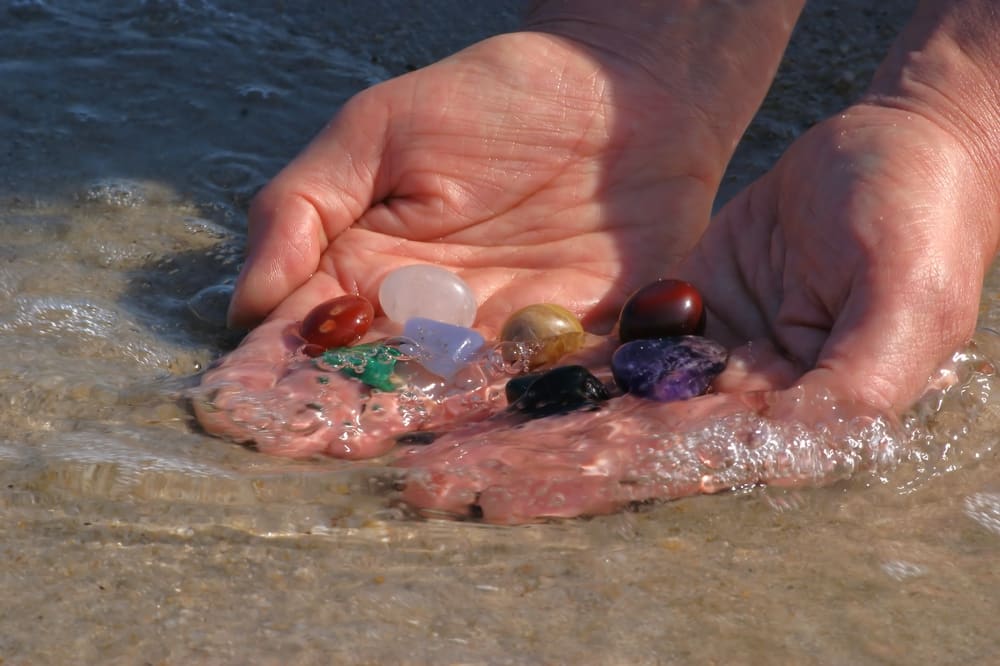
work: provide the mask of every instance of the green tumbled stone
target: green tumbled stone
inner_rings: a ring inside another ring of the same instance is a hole
[[[358,379],[373,388],[386,392],[395,391],[400,385],[394,374],[395,364],[403,354],[397,348],[379,343],[365,344],[328,350],[321,355],[322,365],[331,367],[350,377]]]

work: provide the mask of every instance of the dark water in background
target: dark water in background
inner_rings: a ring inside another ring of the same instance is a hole
[[[236,341],[217,324],[227,285],[239,270],[247,200],[317,131],[352,93],[516,24],[517,2],[404,1],[332,2],[44,2],[0,1],[0,523],[0,656],[4,663],[917,663],[990,663],[999,653],[995,628],[1000,590],[1000,470],[991,449],[1000,419],[992,379],[974,376],[933,419],[931,448],[955,452],[878,479],[794,493],[765,490],[687,500],[632,514],[513,529],[402,521],[384,499],[385,472],[358,464],[292,462],[267,458],[198,434],[182,407],[163,397]],[[845,105],[865,84],[910,3],[813,2],[764,108],[742,145],[724,187],[724,197],[762,171],[804,127]],[[1000,281],[992,275],[984,300],[982,323],[997,327]]]

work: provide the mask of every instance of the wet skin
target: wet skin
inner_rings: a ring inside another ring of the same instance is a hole
[[[325,455],[356,460],[386,455],[385,462],[406,469],[401,499],[425,516],[480,519],[497,524],[612,512],[630,504],[762,483],[794,485],[827,482],[876,464],[895,443],[891,422],[859,406],[812,399],[802,393],[740,392],[717,394],[666,404],[615,393],[610,401],[586,405],[584,409],[537,418],[508,410],[503,388],[509,376],[499,374],[493,383],[439,402],[427,399],[417,411],[403,392],[373,393],[358,380],[315,368],[315,361],[303,354],[298,322],[275,320],[258,327],[238,349],[206,373],[192,400],[201,423],[210,433],[255,446],[266,454],[296,457]],[[616,337],[592,337],[586,349],[564,358],[560,364],[584,363],[611,387],[607,361],[618,343]],[[737,385],[747,380],[748,357],[738,352],[719,382]],[[875,424],[874,434],[862,447],[845,444]],[[794,428],[778,424],[792,414],[812,416]],[[805,452],[783,450],[782,436],[796,439]],[[378,321],[372,334],[376,338],[389,324]],[[761,436],[772,429],[779,439]]]

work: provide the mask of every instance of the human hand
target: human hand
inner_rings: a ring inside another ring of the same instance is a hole
[[[707,224],[714,188],[728,157],[710,149],[719,139],[680,96],[668,91],[643,70],[617,58],[549,34],[517,33],[492,38],[434,65],[367,90],[351,100],[311,145],[258,195],[250,211],[249,254],[232,302],[229,318],[236,324],[254,324],[264,317],[296,319],[323,300],[344,293],[358,293],[377,303],[377,288],[386,273],[406,263],[432,263],[455,271],[472,286],[480,301],[476,325],[489,334],[513,309],[535,302],[556,302],[582,315],[590,329],[608,328],[627,292],[675,266]]]
[[[878,412],[897,412],[919,392],[926,376],[971,331],[982,273],[996,246],[996,189],[981,161],[967,147],[989,143],[962,134],[933,114],[906,113],[916,107],[866,104],[822,125],[799,140],[776,168],[721,212],[683,271],[704,289],[710,312],[708,335],[739,346],[714,395],[680,404],[662,405],[624,397],[598,412],[543,419],[514,429],[468,426],[446,435],[430,446],[405,452],[396,463],[409,468],[404,499],[422,510],[507,522],[608,512],[628,503],[763,482],[792,484],[829,481],[878,464],[894,445],[890,426]],[[941,332],[930,340],[919,338],[925,325]],[[278,266],[273,252],[257,265]],[[602,321],[615,308],[603,308]],[[959,297],[948,298],[949,284]]]
[[[673,267],[707,224],[713,191],[726,157],[701,148],[713,131],[646,74],[549,34],[529,33],[496,37],[436,65],[363,92],[255,199],[250,218],[250,254],[231,304],[231,319],[248,324],[269,313],[267,323],[251,333],[240,348],[206,373],[193,401],[200,422],[209,432],[250,443],[271,454],[305,457],[318,453],[348,458],[371,458],[392,447],[391,434],[455,419],[455,410],[430,402],[419,423],[408,417],[375,420],[355,381],[336,376],[321,386],[312,364],[295,356],[294,322],[320,302],[344,293],[359,293],[377,304],[377,290],[385,273],[405,264],[426,263],[447,267],[468,282],[478,297],[477,327],[489,340],[513,310],[535,302],[559,303],[582,316],[589,330],[610,329],[619,304],[631,289]],[[384,317],[377,317],[368,338],[394,333]],[[662,123],[687,130],[666,135]],[[378,412],[400,416],[395,404]],[[674,155],[669,167],[661,163],[661,155]],[[462,418],[483,418],[466,410]],[[711,174],[706,181],[691,174]]]
[[[714,338],[734,346],[749,342],[746,355],[757,366],[719,386],[720,390],[781,389],[796,384],[896,414],[912,404],[944,361],[970,338],[977,318],[982,280],[995,248],[993,195],[962,142],[931,120],[903,110],[862,103],[818,125],[794,143],[773,170],[731,201],[718,215],[681,272],[703,288]]]
[[[672,270],[707,225],[712,198],[725,164],[776,63],[780,43],[756,80],[733,68],[704,28],[694,34],[713,55],[702,65],[680,63],[680,76],[668,86],[647,67],[592,39],[570,39],[541,31],[498,36],[430,67],[370,89],[354,98],[314,142],[258,195],[251,210],[249,256],[229,310],[234,323],[251,324],[268,314],[268,323],[253,332],[239,349],[206,374],[193,402],[205,429],[280,455],[308,456],[317,453],[356,458],[377,456],[392,444],[385,436],[400,423],[359,424],[364,406],[356,389],[336,380],[318,390],[312,367],[296,358],[289,328],[317,303],[344,293],[359,293],[373,302],[385,273],[404,264],[431,263],[452,269],[470,284],[478,297],[477,328],[489,339],[512,310],[536,302],[558,303],[580,315],[589,331],[608,331],[625,296],[637,286]],[[697,94],[698,73],[733,83],[713,95]],[[431,404],[428,419],[408,426],[432,427],[449,413]],[[377,318],[369,337],[390,333],[383,318]],[[715,19],[727,32],[731,22]],[[340,425],[354,423],[348,436]]]
[[[410,449],[398,463],[411,469],[403,498],[429,515],[475,516],[500,523],[611,512],[627,504],[757,484],[796,485],[828,482],[888,463],[906,451],[892,418],[919,396],[936,371],[971,334],[976,321],[983,275],[993,253],[993,196],[961,142],[930,120],[892,108],[861,104],[817,126],[794,143],[774,169],[730,202],[715,218],[680,273],[701,288],[708,310],[707,335],[733,348],[728,369],[715,381],[714,394],[683,403],[660,404],[623,397],[604,410],[533,422],[516,430],[454,433],[428,447]]]

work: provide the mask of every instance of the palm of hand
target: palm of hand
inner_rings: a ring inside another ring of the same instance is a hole
[[[251,322],[275,308],[274,317],[297,318],[318,302],[339,293],[356,292],[374,300],[381,278],[394,267],[409,263],[434,263],[455,270],[472,286],[480,301],[478,325],[494,330],[513,309],[534,302],[556,302],[585,315],[590,328],[607,328],[626,294],[644,282],[669,272],[698,236],[710,210],[714,172],[693,141],[701,126],[677,108],[669,118],[670,103],[654,84],[545,35],[505,35],[475,46],[448,60],[370,90],[351,101],[338,118],[258,198],[251,213],[251,257],[234,301],[235,319]],[[668,119],[683,130],[668,140],[659,138]]]

